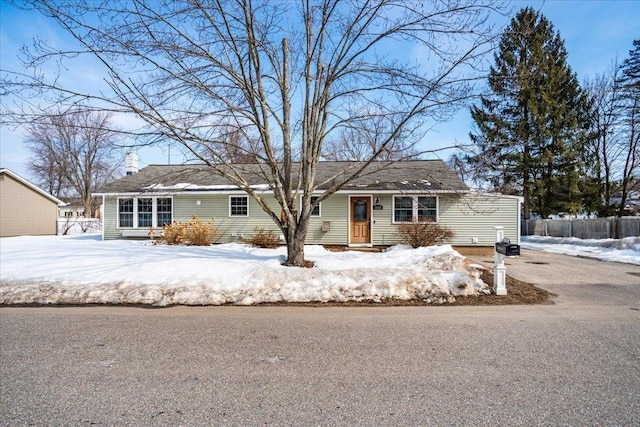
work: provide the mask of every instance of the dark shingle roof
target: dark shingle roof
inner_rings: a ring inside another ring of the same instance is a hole
[[[358,177],[345,186],[341,191],[406,191],[451,192],[467,191],[469,187],[441,160],[392,161],[374,162]],[[213,172],[211,167],[204,165],[149,165],[133,175],[127,176],[106,185],[98,190],[99,194],[120,193],[141,193],[159,191],[183,191],[211,191],[236,189],[225,178]],[[319,163],[315,181],[320,190],[327,189],[335,182],[339,182],[357,169],[361,162],[350,162],[328,161]],[[268,188],[268,177],[270,172],[266,164],[234,165],[252,186]],[[298,163],[294,169],[298,169]]]

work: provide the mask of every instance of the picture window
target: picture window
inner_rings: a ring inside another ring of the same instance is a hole
[[[118,228],[161,228],[163,225],[172,223],[172,198],[141,197],[139,198],[136,197],[132,198],[118,198]]]

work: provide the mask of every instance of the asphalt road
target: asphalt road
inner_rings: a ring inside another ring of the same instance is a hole
[[[492,425],[640,425],[640,267],[524,252],[522,258],[507,261],[508,273],[522,279],[537,273],[535,281],[558,295],[554,304],[537,306],[344,308],[336,307],[176,307],[158,310],[128,307],[0,308],[0,425],[110,425],[172,426],[229,425]]]

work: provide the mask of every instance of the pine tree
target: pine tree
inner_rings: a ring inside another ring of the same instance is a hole
[[[620,83],[625,87],[638,91],[640,91],[640,39],[638,39],[633,41],[634,49],[629,51],[629,58],[625,59],[621,67],[623,72],[624,77],[620,79]]]
[[[527,220],[532,212],[544,216],[557,212],[577,213],[582,207],[582,193],[580,181],[582,166],[581,152],[588,120],[586,94],[580,87],[576,77],[567,63],[567,53],[562,39],[547,19],[531,8],[525,8],[515,16],[501,38],[498,50],[494,55],[495,65],[491,67],[488,80],[492,95],[481,98],[480,105],[472,107],[471,113],[478,131],[470,135],[476,151],[466,158],[482,179],[490,183],[492,189],[513,194],[521,194],[524,198],[524,215]]]
[[[622,193],[621,202],[617,215],[623,216],[627,198],[635,178],[640,171],[640,40],[633,40],[634,49],[629,52],[629,57],[623,61],[620,70],[622,75],[616,82],[618,98],[618,105],[621,122],[620,133],[622,137],[620,145],[624,154],[622,166],[621,193]]]

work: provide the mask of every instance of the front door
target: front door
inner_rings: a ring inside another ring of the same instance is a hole
[[[350,244],[371,244],[371,215],[370,211],[371,199],[370,197],[352,197],[350,200],[350,220],[351,224],[350,229]]]

